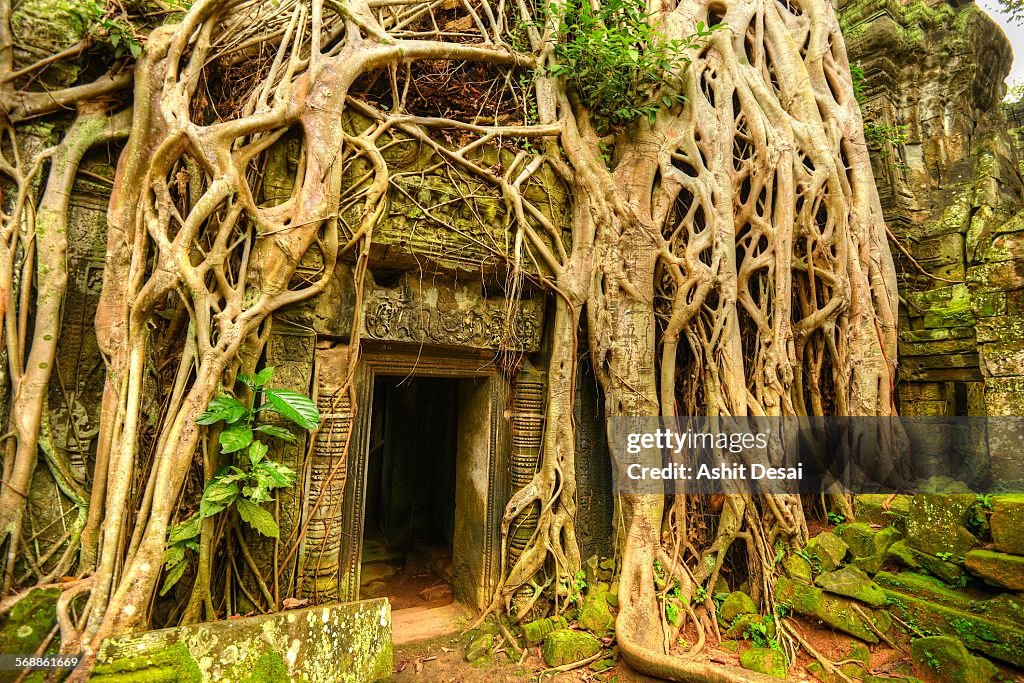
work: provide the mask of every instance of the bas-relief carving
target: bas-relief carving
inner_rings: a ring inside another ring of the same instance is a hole
[[[539,348],[543,318],[543,303],[541,298],[525,299],[519,302],[509,316],[508,303],[504,298],[484,298],[478,286],[446,287],[404,277],[398,286],[390,288],[374,287],[367,292],[363,329],[365,338],[381,340],[483,348],[534,351]]]

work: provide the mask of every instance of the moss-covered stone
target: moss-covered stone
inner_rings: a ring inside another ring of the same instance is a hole
[[[495,636],[489,633],[480,633],[470,641],[467,645],[464,657],[467,662],[471,663],[475,663],[483,659],[489,655],[494,644]]]
[[[981,578],[987,583],[1017,591],[1024,591],[1024,557],[987,550],[973,550],[967,554],[965,562],[968,570],[973,574]]]
[[[861,569],[851,566],[846,566],[834,571],[821,574],[815,580],[815,584],[827,592],[855,599],[874,607],[883,607],[886,602],[885,594],[877,584]]]
[[[56,603],[62,591],[57,588],[32,590],[14,605],[5,617],[0,620],[0,652],[9,653],[35,653],[43,643],[56,624]]]
[[[841,565],[848,551],[848,545],[835,534],[829,531],[824,531],[808,541],[806,550],[816,568],[822,571],[832,571]]]
[[[787,673],[787,662],[783,652],[766,648],[750,648],[740,653],[740,665],[745,669],[780,678],[785,680]]]
[[[870,524],[862,522],[856,522],[840,525],[834,532],[849,546],[850,552],[854,556],[853,564],[869,574],[873,574],[879,570],[884,562],[888,548],[894,543],[902,538],[902,533],[894,526],[890,525],[880,529],[874,528]]]
[[[861,494],[854,497],[854,513],[857,521],[885,526],[892,525],[901,531],[904,527],[906,518],[909,513],[910,505],[910,496],[900,494],[888,502],[889,495],[881,494]],[[888,501],[887,505],[883,505]]]
[[[782,560],[783,568],[787,576],[794,580],[806,583],[810,583],[812,579],[812,572],[810,564],[806,559],[794,553],[790,553]]]
[[[248,678],[244,683],[288,683],[292,679],[289,675],[287,667],[281,655],[276,652],[266,652],[257,660],[256,664]]]
[[[611,613],[607,598],[608,592],[595,586],[587,593],[577,621],[580,627],[592,632],[600,637],[607,635],[614,628],[614,618]]]
[[[100,663],[93,668],[91,680],[96,683],[199,683],[204,680],[198,664],[185,644],[178,642],[162,648],[148,648],[143,654]],[[262,661],[263,654],[256,661]]]
[[[571,664],[593,656],[601,650],[601,643],[597,638],[589,633],[568,629],[557,629],[546,636],[541,647],[541,653],[548,666],[555,667]]]
[[[882,571],[875,576],[876,583],[883,588],[887,588],[943,605],[993,619],[1005,620],[1013,627],[1024,626],[1024,599],[1012,594],[1001,594],[992,598],[983,599],[963,591],[954,589],[935,577],[911,572],[892,573]]]
[[[911,654],[913,659],[915,673],[927,680],[939,683],[989,683],[997,672],[997,668],[985,659],[971,655],[958,639],[946,636],[934,636],[915,639],[911,644]]]
[[[807,585],[782,577],[776,583],[776,599],[779,604],[803,615],[815,618],[820,622],[870,643],[877,643],[879,639],[875,631],[887,632],[891,626],[891,622],[886,612],[882,610],[873,610],[869,607],[858,607],[851,600],[828,594],[819,588]],[[871,625],[866,623],[862,613],[872,620]]]
[[[557,629],[563,628],[567,628],[568,623],[564,616],[558,615],[536,620],[523,624],[522,629],[524,638],[528,644],[532,646],[539,645],[545,638],[548,634]]]
[[[938,493],[934,494],[920,494],[913,497],[906,525],[907,542],[911,547],[933,556],[942,557],[941,553],[949,553],[954,562],[962,562],[967,552],[979,545],[979,541],[965,526],[968,511],[975,502],[975,496],[971,494]]]
[[[760,615],[761,614],[742,614],[737,616],[727,630],[725,636],[731,638],[737,638],[752,639],[755,634],[775,638],[777,631],[775,621],[773,618]]]
[[[989,520],[991,533],[995,549],[1004,552],[1020,555],[1024,555],[1024,494],[1010,494],[1006,495],[995,496],[991,499],[992,513]]]
[[[720,609],[720,616],[725,623],[732,623],[736,617],[745,614],[755,614],[758,612],[757,607],[750,596],[745,593],[738,591],[733,591],[722,603]]]
[[[392,656],[390,606],[385,598],[277,613],[258,617],[220,621],[139,633],[105,640],[100,647],[93,673],[103,683],[126,683],[160,681],[206,682],[220,680],[245,681],[258,674],[260,681],[298,681],[308,683],[354,683],[387,678],[391,674]],[[280,677],[282,667],[286,675]]]
[[[889,612],[921,633],[948,635],[959,638],[967,648],[1020,667],[1024,667],[1024,630],[1000,619],[994,619],[931,601],[925,598],[883,588],[887,595]]]
[[[941,579],[949,584],[959,585],[966,581],[966,572],[962,567],[949,561],[930,555],[908,545],[906,541],[898,541],[890,546],[887,552],[887,559],[910,569],[921,569]]]

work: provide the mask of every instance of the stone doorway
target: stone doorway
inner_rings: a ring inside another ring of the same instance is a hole
[[[461,384],[469,380],[413,377],[407,378],[378,376],[374,382],[370,440],[366,466],[366,495],[360,583],[360,598],[388,597],[393,610],[442,606],[454,600],[454,539],[457,508],[456,475],[458,439],[458,397]]]
[[[359,412],[350,455],[350,476],[346,485],[342,546],[343,598],[389,597],[395,609],[434,607],[455,601],[473,609],[482,609],[489,603],[500,572],[500,519],[508,498],[509,442],[506,412],[507,383],[488,356],[459,350],[407,349],[406,345],[368,343],[358,373]]]

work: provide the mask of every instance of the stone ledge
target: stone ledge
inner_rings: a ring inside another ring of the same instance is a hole
[[[261,616],[227,620],[145,632],[107,639],[101,644],[91,681],[113,683],[139,680],[196,682],[215,681],[248,681],[264,683],[295,681],[310,683],[359,683],[384,679],[390,676],[392,667],[391,610],[387,599],[378,599],[316,607]]]

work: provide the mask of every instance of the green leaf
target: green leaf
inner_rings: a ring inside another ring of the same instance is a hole
[[[263,394],[270,405],[272,410],[303,428],[312,431],[318,427],[320,416],[315,404],[310,398],[296,391],[285,389],[266,389]]]
[[[247,415],[249,411],[238,399],[225,395],[212,399],[207,409],[196,419],[196,423],[202,425],[210,425],[222,421],[232,425]]]
[[[296,473],[290,468],[278,462],[269,460],[265,460],[254,467],[254,473],[257,478],[264,477],[270,484],[269,488],[281,488],[291,486],[296,481]]]
[[[129,41],[129,48],[133,58],[138,59],[141,54],[142,50],[141,44],[133,40]]]
[[[253,441],[248,448],[248,454],[250,462],[254,465],[260,462],[266,455],[268,451],[268,447],[260,441]]]
[[[271,436],[282,439],[290,443],[295,443],[297,440],[293,433],[282,427],[271,425],[261,425],[255,428],[255,431],[265,433]]]
[[[207,484],[200,502],[200,517],[207,518],[220,512],[234,502],[238,494],[238,485],[236,481],[223,478],[214,478]]]
[[[274,372],[274,367],[268,366],[254,375],[252,378],[253,384],[257,387],[261,387],[267,383],[273,376]]]
[[[187,562],[182,562],[176,565],[165,574],[165,578],[160,593],[161,596],[165,595],[180,579],[182,577],[187,566]]]
[[[278,526],[272,514],[259,505],[244,498],[239,498],[236,505],[240,517],[254,529],[262,535],[274,538],[278,538],[279,534]]]
[[[221,432],[219,439],[222,453],[231,453],[239,451],[249,446],[253,441],[253,429],[244,423],[239,423]]]
[[[166,569],[170,569],[185,561],[186,553],[186,547],[182,544],[175,544],[166,549],[164,557],[164,565]]]
[[[173,526],[169,532],[168,543],[172,544],[199,536],[201,529],[201,517],[197,514],[193,514],[190,518]]]

